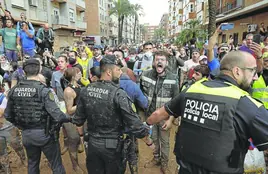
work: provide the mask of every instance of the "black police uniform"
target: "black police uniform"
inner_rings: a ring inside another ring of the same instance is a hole
[[[53,122],[66,122],[70,120],[68,119],[64,113],[60,111],[55,102],[54,95],[51,90],[38,81],[32,80],[25,80],[18,83],[9,93],[9,97],[6,109],[4,115],[6,119],[12,123],[17,127],[22,130],[22,134],[23,144],[26,150],[28,158],[28,174],[40,173],[39,167],[41,152],[43,152],[47,158],[53,171],[53,173],[58,174],[65,174],[65,170],[61,160],[60,147],[58,140],[54,138],[51,134],[46,133],[46,126],[48,121]],[[26,62],[26,66],[33,64],[38,65],[38,60],[29,60]]]
[[[130,99],[125,92],[117,85],[110,81],[97,81],[82,89],[78,103],[76,113],[72,122],[78,126],[82,126],[87,119],[88,132],[89,136],[88,144],[87,169],[90,174],[117,174],[124,173],[121,168],[122,160],[123,141],[120,137],[127,126],[131,133],[135,135],[138,138],[142,138],[149,134],[148,128],[144,125],[131,107],[132,103]],[[101,64],[115,64],[115,56],[109,59],[108,61],[106,57],[101,60]]]
[[[175,154],[180,165],[180,174],[188,174],[196,173],[200,174],[239,173],[243,173],[244,158],[249,146],[248,138],[252,138],[255,146],[261,151],[268,148],[268,113],[262,104],[251,98],[248,93],[237,87],[237,84],[230,76],[220,75],[219,78],[213,81],[207,81],[197,82],[177,96],[165,105],[165,109],[170,115],[181,116],[182,120],[179,130],[176,136]]]

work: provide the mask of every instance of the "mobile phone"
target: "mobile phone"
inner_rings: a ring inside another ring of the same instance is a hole
[[[222,24],[220,29],[223,30],[230,30],[234,28],[234,23],[225,23],[227,24]]]
[[[261,35],[259,34],[254,34],[253,38],[253,42],[258,43],[256,44],[260,44],[261,40]]]

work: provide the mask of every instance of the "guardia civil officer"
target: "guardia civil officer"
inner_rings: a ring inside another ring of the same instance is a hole
[[[138,138],[143,138],[143,139],[147,145],[153,147],[152,140],[148,137],[149,131],[147,126],[143,125],[139,118],[132,108],[133,103],[131,101],[126,92],[119,88],[119,79],[121,74],[121,70],[119,64],[120,61],[113,55],[107,55],[101,60],[100,64],[101,76],[100,80],[93,83],[81,90],[81,94],[78,103],[76,113],[72,122],[78,126],[82,126],[87,119],[88,132],[89,136],[88,144],[87,167],[88,173],[93,174],[117,174],[124,173],[121,168],[122,162],[123,141],[121,137],[126,126],[130,132]]]
[[[249,53],[239,51],[235,51],[227,54],[221,62],[220,69],[220,76],[216,79],[212,81],[199,81],[186,89],[163,107],[153,113],[147,120],[147,124],[154,124],[164,119],[167,119],[169,115],[182,116],[182,122],[176,137],[175,153],[177,157],[177,161],[180,165],[180,174],[191,174],[195,173],[202,174],[217,174],[221,173],[236,174],[242,174],[245,156],[249,145],[248,139],[252,138],[255,146],[261,151],[268,149],[268,113],[262,104],[251,98],[247,91],[253,81],[257,79],[256,70],[257,70],[256,59]]]
[[[27,80],[23,80],[13,87],[9,93],[9,97],[4,115],[6,119],[17,127],[22,130],[22,134],[23,144],[26,150],[28,161],[28,174],[36,174],[40,173],[39,167],[41,152],[43,152],[47,158],[49,162],[54,174],[65,174],[65,170],[61,158],[59,142],[55,134],[58,133],[51,129],[55,123],[68,122],[69,118],[57,107],[54,96],[50,89],[44,86],[39,80],[38,74],[41,70],[40,62],[34,58],[26,61],[23,68],[27,77]]]

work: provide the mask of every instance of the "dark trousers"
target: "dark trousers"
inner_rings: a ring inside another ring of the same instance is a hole
[[[89,174],[120,174],[121,172],[122,160],[121,155],[121,151],[118,152],[116,143],[110,143],[108,139],[95,138],[89,137],[88,147],[87,162],[87,169]]]
[[[30,130],[25,130],[22,132],[23,144],[26,150],[26,151],[28,158],[28,174],[39,174],[40,172],[39,166],[40,162],[41,153],[42,151],[48,160],[51,168],[53,172],[53,174],[64,174],[66,173],[63,165],[62,162],[60,150],[60,146],[58,140],[56,142],[51,136],[47,136],[45,135],[45,131],[41,129],[28,129]]]

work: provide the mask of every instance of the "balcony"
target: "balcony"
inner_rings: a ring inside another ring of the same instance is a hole
[[[68,17],[62,16],[57,15],[57,16],[52,15],[52,24],[55,25],[64,25],[68,26],[69,22],[69,21]]]
[[[196,13],[194,12],[191,13],[190,11],[189,15],[189,19],[195,19],[196,17]]]
[[[83,0],[76,0],[76,9],[81,12],[84,12],[86,7],[85,5],[85,1]]]
[[[86,29],[87,27],[87,26],[86,22],[85,22],[81,20],[77,20],[76,23],[76,27],[80,29]]]
[[[30,8],[29,11],[30,11],[29,16],[31,20],[36,21],[44,22],[48,22],[48,16],[47,12],[39,9],[34,8]]]
[[[183,14],[183,9],[179,9],[179,14]]]
[[[66,0],[49,0],[52,2],[65,3],[68,1]]]
[[[244,4],[244,0],[231,0],[227,2],[226,2],[225,6],[222,7],[217,9],[216,14],[219,15],[217,14],[229,13],[237,9],[242,8]]]

